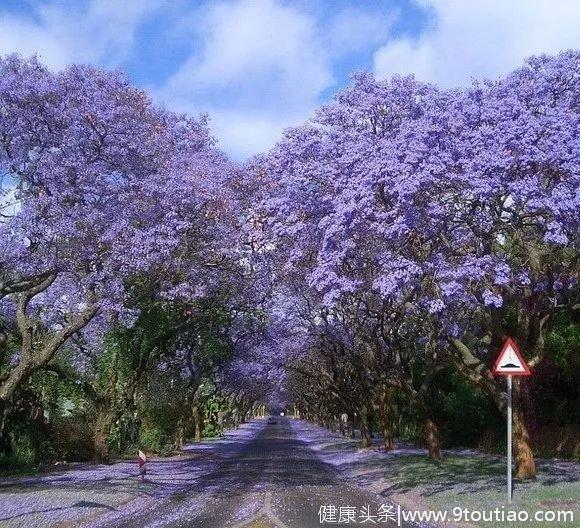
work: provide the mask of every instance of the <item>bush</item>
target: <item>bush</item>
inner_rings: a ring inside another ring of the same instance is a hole
[[[56,459],[56,455],[49,441],[38,438],[34,431],[28,431],[20,432],[21,431],[11,434],[11,451],[8,453],[0,453],[0,467],[8,469],[29,468],[36,466],[42,463]]]
[[[40,449],[40,445],[36,445],[30,437],[27,435],[13,440],[13,448],[12,459],[15,465],[24,466],[34,466],[41,460]]]
[[[467,381],[452,369],[447,369],[438,377],[436,387],[432,392],[430,405],[435,413],[436,421],[441,430],[444,447],[477,447],[482,441],[490,447],[496,444],[496,439],[488,436],[489,430],[498,431],[505,436],[505,420],[497,409],[493,401],[479,389],[474,387],[471,382]]]
[[[222,436],[223,432],[222,428],[216,423],[210,422],[205,422],[203,432],[203,437],[208,438],[214,438]]]
[[[88,420],[80,420],[78,416],[59,417],[52,425],[51,443],[56,447],[58,459],[69,461],[90,461],[93,457],[93,432]]]
[[[576,424],[571,424],[563,426],[545,426],[537,428],[532,434],[532,439],[535,455],[544,458],[571,458],[577,461],[580,460],[580,425]]]
[[[154,425],[153,426],[145,425],[141,429],[139,439],[139,445],[148,452],[160,454],[166,451],[167,439],[162,429],[158,426]]]

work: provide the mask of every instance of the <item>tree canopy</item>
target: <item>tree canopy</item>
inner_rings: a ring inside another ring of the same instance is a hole
[[[92,425],[90,453],[101,459],[138,443],[159,450],[242,421],[252,413],[284,408],[343,431],[359,429],[365,446],[374,430],[380,429],[387,450],[393,447],[394,438],[418,430],[435,460],[459,410],[453,398],[483,409],[495,428],[506,405],[505,387],[490,372],[493,358],[506,336],[515,337],[533,369],[556,368],[572,388],[578,359],[578,236],[580,225],[580,53],[571,51],[555,56],[532,57],[521,68],[496,81],[476,81],[465,89],[443,90],[407,76],[381,80],[361,71],[305,124],[288,130],[272,150],[241,165],[233,162],[215,145],[206,116],[194,118],[158,107],[120,73],[76,65],[54,74],[36,60],[10,56],[0,59],[0,163],[2,190],[0,229],[0,449],[10,458],[30,431],[15,418],[25,408],[28,422],[41,428],[84,412]],[[528,382],[515,384],[519,405],[514,417],[518,474],[522,479],[535,474],[529,413],[554,402],[536,403]]]

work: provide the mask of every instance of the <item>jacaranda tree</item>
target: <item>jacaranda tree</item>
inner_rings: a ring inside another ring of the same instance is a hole
[[[183,445],[188,434],[200,439],[207,421],[228,416],[235,425],[266,404],[274,408],[292,402],[304,416],[341,431],[359,429],[363,445],[370,446],[374,419],[378,417],[386,451],[392,448],[396,413],[412,416],[433,460],[441,459],[441,425],[436,407],[442,373],[453,378],[449,386],[470,387],[498,416],[507,409],[504,382],[493,377],[490,367],[503,339],[514,336],[532,368],[537,367],[558,340],[569,343],[578,299],[580,52],[566,52],[554,57],[536,57],[502,79],[447,91],[405,76],[380,81],[363,71],[305,124],[287,131],[273,150],[240,167],[215,146],[206,120],[164,110],[127,82],[123,74],[85,66],[72,66],[54,74],[35,61],[12,56],[0,59],[0,451],[8,449],[4,426],[16,401],[29,387],[36,410],[46,397],[33,388],[55,374],[64,391],[83,392],[94,416],[92,449],[98,458],[108,459],[112,436],[135,439],[139,423],[150,445]],[[529,428],[520,404],[514,414],[517,475],[526,479],[535,473]],[[531,397],[524,382],[515,383],[516,398]]]
[[[0,61],[0,164],[3,177],[4,213],[0,229],[2,251],[0,293],[2,297],[3,369],[0,378],[0,405],[3,413],[17,390],[32,374],[50,363],[64,343],[93,320],[106,325],[114,318],[130,316],[132,307],[124,302],[127,285],[145,275],[153,281],[157,297],[198,299],[210,291],[217,280],[217,269],[233,251],[222,239],[230,228],[227,179],[232,177],[227,159],[214,148],[205,122],[156,108],[144,93],[130,86],[122,75],[76,65],[56,74],[46,70],[37,61],[8,57]]]
[[[531,58],[525,67],[496,82],[476,83],[464,90],[442,91],[408,77],[379,81],[364,73],[356,75],[352,86],[337,95],[332,103],[320,109],[310,123],[288,132],[268,156],[257,162],[261,171],[270,174],[273,195],[265,200],[261,210],[272,245],[282,254],[281,269],[296,268],[310,288],[322,294],[322,304],[335,310],[343,303],[363,302],[377,322],[367,341],[384,366],[405,378],[400,345],[433,365],[446,361],[487,391],[502,411],[506,404],[503,384],[492,377],[489,365],[506,335],[516,336],[532,368],[543,359],[546,335],[555,312],[577,307],[578,299],[579,114],[580,53],[568,52],[558,56]],[[518,411],[514,417],[517,473],[520,478],[534,476],[535,469],[524,418]],[[415,341],[409,341],[410,320]]]

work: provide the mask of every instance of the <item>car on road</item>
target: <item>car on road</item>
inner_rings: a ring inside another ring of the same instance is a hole
[[[268,424],[277,424],[277,418],[275,417],[269,417],[267,421]]]

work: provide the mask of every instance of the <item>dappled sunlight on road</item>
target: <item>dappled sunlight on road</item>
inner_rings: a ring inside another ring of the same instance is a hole
[[[110,465],[86,466],[36,477],[5,479],[0,483],[4,492],[0,498],[5,526],[47,526],[56,522],[65,522],[88,527],[120,527],[194,526],[198,528],[224,528],[230,526],[281,526],[301,528],[319,526],[318,511],[322,504],[358,506],[381,503],[385,499],[347,484],[331,465],[318,458],[312,448],[323,439],[325,432],[316,427],[306,428],[284,417],[275,424],[269,424],[264,420],[254,420],[229,433],[223,438],[186,446],[181,456],[150,459],[145,483],[138,482],[136,463],[122,462]]]

